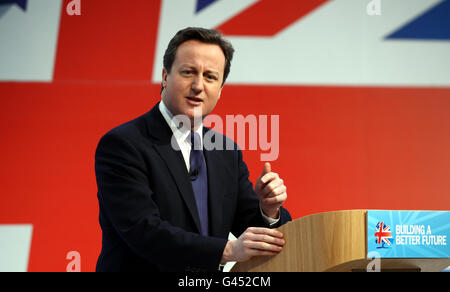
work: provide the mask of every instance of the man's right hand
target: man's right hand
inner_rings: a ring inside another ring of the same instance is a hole
[[[222,264],[232,261],[243,262],[248,260],[254,256],[271,256],[276,255],[281,251],[285,241],[283,238],[283,234],[275,229],[253,227],[249,227],[239,238],[228,242],[224,250],[221,261]]]

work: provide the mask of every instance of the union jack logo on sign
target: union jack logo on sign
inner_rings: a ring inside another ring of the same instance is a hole
[[[391,228],[387,225],[382,221],[380,222],[378,222],[375,229],[375,240],[376,244],[381,244],[381,246],[376,248],[388,248],[384,246],[387,242],[388,245],[391,245],[391,241],[390,243],[389,239],[393,238],[390,229]]]

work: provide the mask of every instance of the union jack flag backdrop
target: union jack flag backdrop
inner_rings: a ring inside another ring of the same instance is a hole
[[[135,0],[131,1],[81,0],[81,15],[69,15],[66,11],[69,0],[0,0],[0,137],[1,141],[0,250],[0,270],[65,271],[68,261],[65,256],[71,251],[80,252],[82,271],[94,270],[101,244],[94,166],[94,153],[99,138],[111,128],[146,112],[160,99],[159,95],[163,53],[171,36],[180,29],[191,25],[220,29],[237,49],[229,78],[214,113],[220,115],[279,115],[279,154],[271,169],[282,176],[288,188],[287,207],[295,218],[318,212],[345,209],[401,209],[450,210],[450,0],[381,0],[380,15],[368,13],[369,0],[283,0]],[[253,182],[262,171],[261,150],[245,150],[244,155]]]

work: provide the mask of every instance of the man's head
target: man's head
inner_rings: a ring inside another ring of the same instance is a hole
[[[164,67],[162,73],[162,87],[161,92],[163,101],[173,115],[178,115],[182,114],[187,116],[192,120],[194,116],[194,110],[201,111],[203,117],[207,115],[212,111],[220,97],[221,90],[229,73],[234,50],[232,46],[218,31],[201,28],[186,28],[178,32],[172,39],[169,44],[164,56]]]

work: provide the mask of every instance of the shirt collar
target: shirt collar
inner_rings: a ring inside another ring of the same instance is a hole
[[[187,142],[190,146],[190,130],[180,125],[181,122],[175,118],[169,110],[165,105],[162,100],[159,104],[159,109],[165,120],[171,129],[178,144],[181,145]],[[203,145],[203,123],[195,131],[200,135],[201,145]]]

